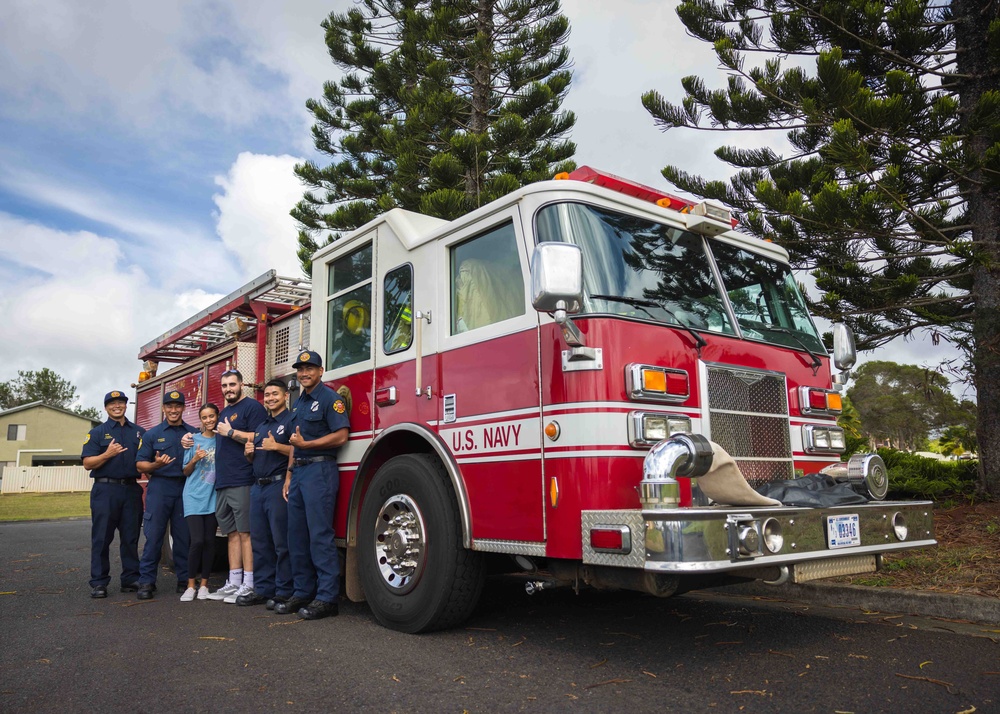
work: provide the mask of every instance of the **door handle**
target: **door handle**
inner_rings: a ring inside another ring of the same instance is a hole
[[[375,390],[375,401],[378,406],[390,406],[397,403],[397,390],[395,386],[391,386]]]

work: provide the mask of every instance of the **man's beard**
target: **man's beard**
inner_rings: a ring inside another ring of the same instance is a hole
[[[231,396],[227,394],[224,395],[227,404],[234,404],[240,400],[241,396],[241,391],[237,391],[236,393]]]

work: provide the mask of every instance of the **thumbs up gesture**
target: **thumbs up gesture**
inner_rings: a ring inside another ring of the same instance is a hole
[[[262,441],[261,448],[265,450],[276,451],[277,449],[277,443],[271,431],[268,431],[267,436]]]
[[[255,451],[255,446],[253,440],[248,440],[245,445],[244,452],[245,456],[252,457]]]
[[[299,448],[304,448],[305,440],[301,434],[300,427],[296,426],[295,432],[290,437],[289,441],[294,447]]]

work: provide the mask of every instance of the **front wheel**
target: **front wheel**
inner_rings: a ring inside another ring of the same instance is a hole
[[[486,576],[482,555],[462,547],[462,534],[455,497],[442,466],[433,458],[421,453],[394,457],[381,467],[367,490],[361,510],[358,537],[360,572],[366,599],[379,622],[392,629],[412,633],[448,628],[466,620],[477,603]]]

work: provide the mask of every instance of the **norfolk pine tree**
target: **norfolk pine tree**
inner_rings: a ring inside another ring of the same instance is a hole
[[[790,149],[787,157],[770,148],[720,147],[715,155],[738,170],[729,181],[708,181],[668,165],[662,172],[671,183],[694,194],[723,201],[736,208],[745,229],[785,246],[795,267],[810,270],[823,294],[812,306],[823,317],[844,320],[854,329],[861,349],[872,349],[895,337],[930,332],[935,342],[943,338],[962,349],[977,393],[981,487],[991,495],[1000,496],[1000,106],[1000,2],[906,0],[887,4],[852,0],[827,1],[743,0],[733,3],[688,0],[676,12],[691,34],[712,44],[729,81],[725,89],[711,90],[695,75],[681,80],[686,94],[680,106],[669,103],[653,90],[643,96],[643,104],[663,130],[680,127],[717,131],[747,130],[783,132]]]
[[[564,138],[576,120],[572,113],[558,110],[569,88],[568,20],[560,14],[559,0],[364,0],[344,14],[333,13],[322,23],[331,60],[346,75],[338,82],[326,82],[322,99],[306,102],[316,121],[312,131],[316,149],[334,160],[325,168],[308,161],[294,169],[308,190],[291,213],[301,226],[299,256],[307,273],[310,254],[318,247],[317,239],[328,242],[395,206],[451,220],[518,187],[571,168],[575,145]]]

